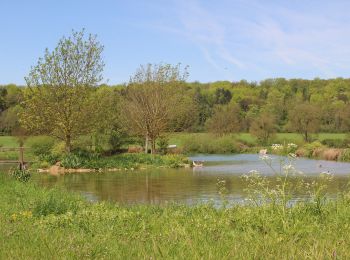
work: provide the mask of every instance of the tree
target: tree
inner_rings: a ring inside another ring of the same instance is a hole
[[[170,120],[169,130],[177,132],[192,130],[198,125],[199,117],[199,109],[197,104],[195,101],[194,93],[189,93],[183,90],[184,91],[178,91],[172,98],[176,101],[176,105],[171,108],[169,112],[170,116],[169,120]]]
[[[121,106],[120,98],[121,100],[120,92],[115,88],[110,87],[106,86],[101,86],[92,94],[93,109],[94,107],[92,118],[96,119],[96,123],[91,133],[94,147],[101,147],[101,141],[106,141],[110,146],[110,150],[115,153],[121,146],[126,139],[126,129],[124,128],[120,119],[120,104]]]
[[[163,64],[155,65],[149,64],[139,68],[131,79],[125,91],[125,98],[123,106],[123,117],[131,133],[141,136],[145,138],[145,151],[148,152],[148,143],[151,142],[151,153],[155,153],[156,140],[162,133],[168,129],[171,115],[170,114],[172,109],[177,106],[176,92],[176,88],[182,85],[188,75],[186,67],[182,72],[179,65],[173,66],[169,64]]]
[[[47,49],[43,58],[40,58],[36,66],[32,67],[30,73],[25,79],[28,86],[24,94],[23,110],[20,114],[20,121],[22,125],[32,133],[45,134],[64,140],[67,152],[71,152],[71,142],[80,135],[89,133],[95,122],[91,116],[94,109],[91,104],[91,97],[92,87],[96,86],[102,79],[102,73],[104,65],[101,55],[104,47],[98,42],[96,36],[91,34],[86,38],[83,30],[80,32],[73,32],[69,38],[64,37],[59,41],[57,47],[50,53]]]
[[[271,138],[276,132],[276,125],[275,121],[276,121],[274,116],[267,112],[263,112],[253,118],[252,118],[249,130],[251,134],[257,137],[260,143],[264,144],[268,144],[268,143]]]
[[[220,104],[222,105],[227,104],[231,101],[232,97],[232,93],[228,90],[223,88],[219,88],[215,90],[215,98],[214,103],[216,104]]]
[[[240,122],[240,110],[237,104],[230,104],[228,105],[219,105],[214,107],[214,112],[212,117],[208,120],[206,125],[208,130],[209,131],[216,134],[221,135],[237,132],[239,131],[241,127]]]
[[[303,103],[295,106],[289,113],[289,117],[288,128],[292,130],[302,134],[306,142],[310,142],[310,134],[315,133],[319,130],[320,126],[320,109],[316,106],[309,103]]]

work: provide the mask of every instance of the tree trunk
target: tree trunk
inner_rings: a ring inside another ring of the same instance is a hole
[[[155,154],[156,150],[156,143],[155,139],[152,139],[151,142],[151,154]]]
[[[71,151],[71,136],[69,135],[66,136],[65,144],[65,148],[67,153],[70,153]]]
[[[148,151],[148,145],[149,141],[148,138],[149,140],[148,135],[146,135],[145,140],[145,152],[147,155]]]

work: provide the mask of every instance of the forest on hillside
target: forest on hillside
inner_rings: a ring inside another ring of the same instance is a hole
[[[207,131],[216,133],[220,135],[227,133],[240,132],[256,132],[260,129],[264,129],[268,132],[311,132],[347,132],[350,128],[350,79],[339,78],[326,80],[322,79],[309,80],[276,78],[277,79],[267,79],[260,82],[248,82],[243,80],[238,82],[219,81],[210,83],[190,82],[183,82],[173,87],[173,95],[168,99],[176,99],[175,108],[169,117],[166,131],[183,132],[181,131],[200,132]],[[4,135],[14,134],[19,126],[18,119],[18,113],[23,105],[23,97],[27,87],[10,84],[0,86],[0,132]],[[110,94],[113,93],[114,100],[109,100],[110,108],[104,108],[119,114],[124,109],[119,109],[125,95],[125,90],[128,84],[111,86],[101,85],[92,90],[101,102],[105,98],[111,98]],[[122,118],[118,116],[117,120],[121,123]]]

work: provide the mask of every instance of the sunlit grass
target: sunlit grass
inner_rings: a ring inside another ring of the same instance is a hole
[[[32,184],[23,184],[6,178],[2,175],[0,179],[0,259],[84,259],[88,258],[125,259],[135,258],[148,259],[166,258],[185,259],[264,259],[268,258],[279,259],[324,259],[333,258],[346,259],[350,257],[350,225],[350,202],[346,195],[335,201],[326,202],[323,206],[322,214],[315,210],[315,204],[302,204],[287,209],[286,214],[280,215],[273,205],[264,205],[260,207],[248,206],[238,206],[226,209],[217,209],[210,205],[205,205],[192,207],[181,205],[153,206],[120,206],[108,203],[89,204],[78,196],[64,191],[43,189]]]

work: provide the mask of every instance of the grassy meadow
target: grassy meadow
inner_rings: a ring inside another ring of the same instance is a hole
[[[185,143],[188,139],[197,138],[204,138],[208,140],[214,137],[209,133],[171,133],[169,136],[169,143],[179,145],[177,146],[183,147]],[[298,144],[304,143],[303,137],[297,133],[277,133],[274,139],[275,143],[292,142]],[[318,133],[320,134],[314,135],[314,139],[321,141],[327,139],[331,139],[342,140],[346,138],[348,134],[342,133]],[[238,133],[240,134],[235,134],[229,135],[233,138],[249,143],[255,144],[257,143],[257,139],[249,133]]]
[[[298,204],[283,211],[278,205],[266,204],[258,207],[251,205],[217,209],[210,205],[201,205],[193,207],[178,205],[154,206],[123,206],[103,202],[90,204],[77,195],[62,190],[41,188],[32,183],[21,183],[1,173],[0,178],[0,259],[145,259],[169,258],[182,259],[253,259],[257,258],[270,259],[344,259],[350,258],[350,198],[347,192],[334,201],[324,201],[320,204],[312,202]]]

